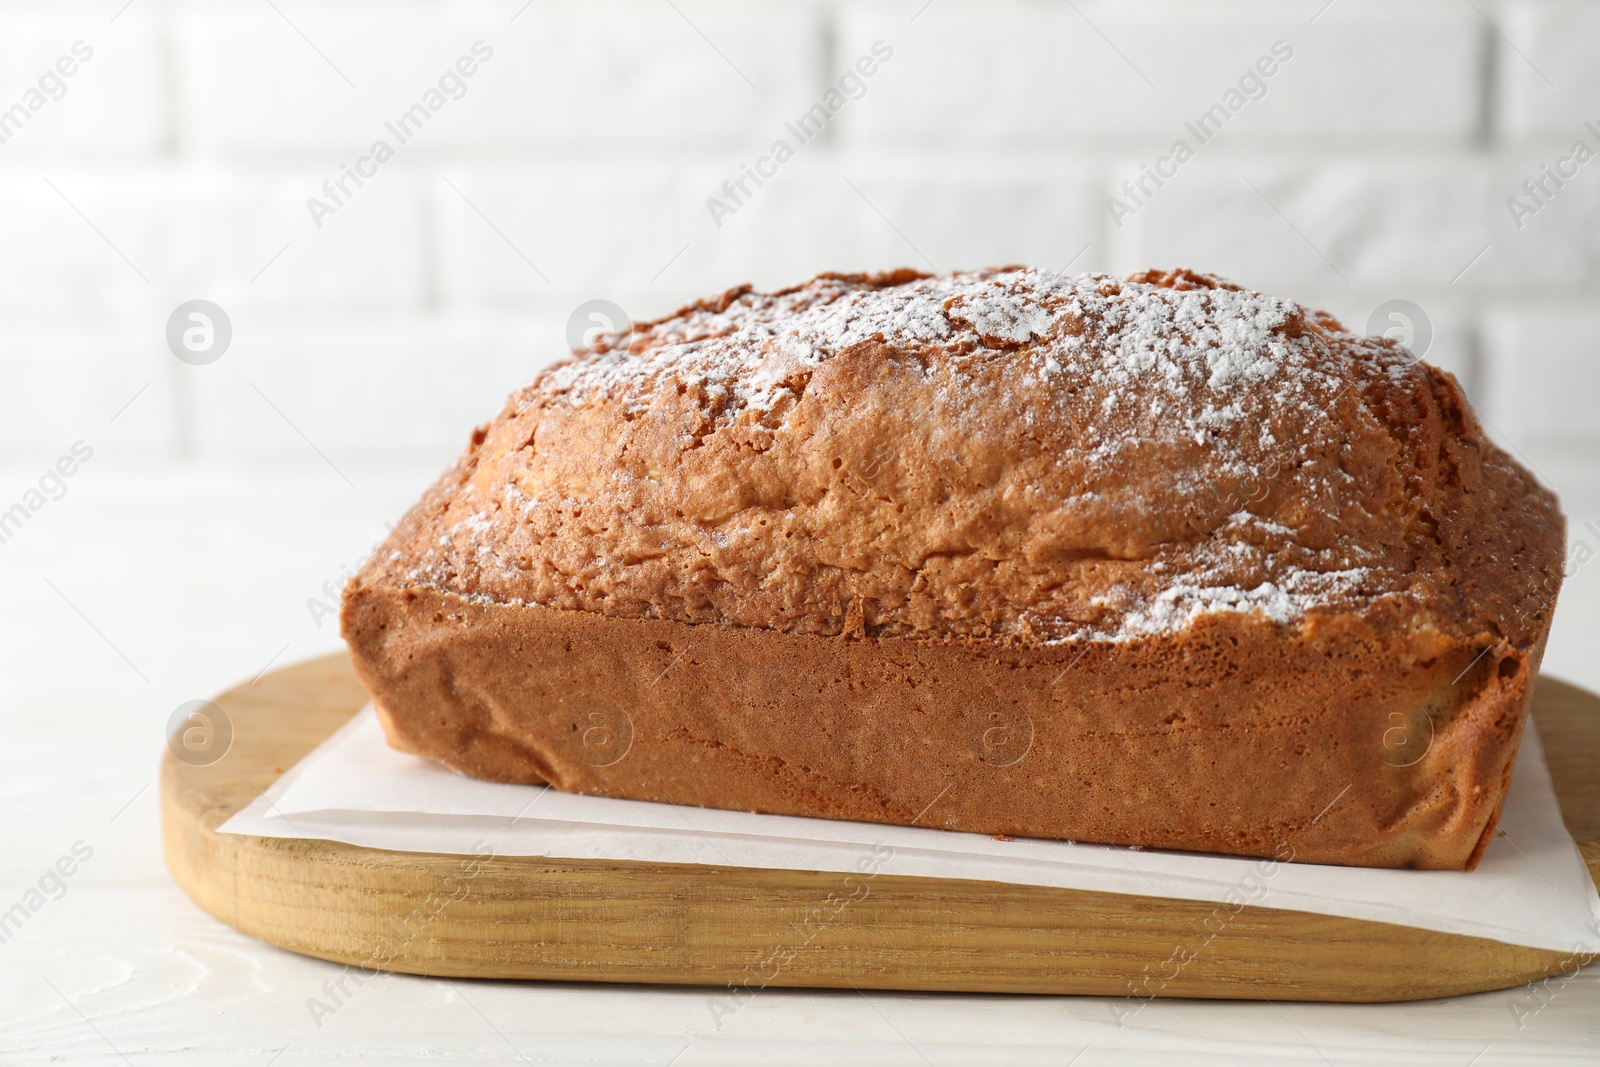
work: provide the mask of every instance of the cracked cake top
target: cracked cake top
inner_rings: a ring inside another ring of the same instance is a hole
[[[370,563],[360,580],[445,589],[465,596],[630,617],[767,628],[805,634],[984,638],[1010,641],[1129,640],[1178,631],[1206,612],[1251,612],[1284,627],[1337,615],[1467,636],[1525,637],[1548,615],[1562,557],[1562,520],[1553,497],[1484,436],[1453,379],[1385,338],[1352,335],[1329,315],[1189,271],[1148,272],[1125,279],[1009,268],[953,274],[824,275],[776,294],[734,288],[549,368],[518,392]]]

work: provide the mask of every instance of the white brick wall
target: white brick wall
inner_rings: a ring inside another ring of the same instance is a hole
[[[705,161],[674,161],[641,174],[622,173],[610,162],[474,169],[449,167],[431,191],[441,254],[439,266],[447,303],[516,306],[532,297],[571,306],[594,296],[613,298],[642,318],[739,282],[779,288],[825,270],[891,268],[910,264],[926,270],[1014,262],[1063,266],[1097,235],[1100,208],[1093,176],[1068,157],[1041,158],[1016,173],[929,153],[888,157],[863,152],[844,161],[823,149],[810,149],[783,166],[779,176],[731,216],[713,221],[705,199],[757,154],[713,154]]]
[[[1600,507],[1600,421],[1589,417],[1600,365],[1600,158],[1585,164],[1516,221],[1506,203],[1584,139],[1600,153],[1600,6],[1558,0],[1390,0],[1177,2],[1173,0],[868,0],[864,3],[605,0],[601,2],[278,0],[277,6],[183,0],[141,0],[109,21],[117,5],[26,0],[0,10],[0,115],[82,40],[95,51],[0,148],[0,458],[49,456],[92,431],[121,459],[322,463],[316,449],[342,468],[388,457],[430,468],[447,461],[514,383],[564,351],[563,322],[580,300],[607,296],[641,319],[743,281],[781,287],[821,270],[1012,263],[1121,271],[1186,263],[1328,308],[1358,327],[1388,299],[1414,300],[1432,320],[1432,358],[1459,374],[1493,424],[1580,506]],[[880,41],[892,48],[825,131],[720,226],[705,205]],[[1281,40],[1293,49],[1187,165],[1119,228],[1105,205]],[[493,50],[419,131],[317,225],[306,206],[480,40]],[[228,309],[235,347],[213,366],[188,367],[165,351],[164,321],[178,302],[203,296]]]
[[[879,38],[897,48],[884,81],[848,119],[851,143],[947,143],[1013,147],[1139,140],[1166,145],[1280,40],[1291,56],[1266,81],[1267,92],[1242,113],[1231,140],[1401,142],[1465,140],[1476,131],[1483,36],[1471,7],[1443,2],[1397,4],[1344,0],[1310,24],[1316,6],[1257,3],[1040,3],[939,0],[911,25],[899,5],[852,12],[842,22],[838,59],[853,59]]]
[[[433,6],[391,17],[383,4],[346,5],[335,12],[309,7],[291,16],[317,51],[270,9],[185,16],[178,25],[196,150],[252,158],[319,154],[342,160],[382,134],[382,126],[410,106],[480,40],[489,54],[404,153],[440,157],[455,153],[539,153],[554,147],[619,155],[631,148],[681,148],[739,144],[750,129],[777,125],[786,114],[808,104],[823,41],[820,17],[804,5],[683,2],[681,15],[665,3],[619,0],[600,5],[569,2],[532,5],[510,22],[520,4],[481,5],[461,11]]]
[[[1532,446],[1579,444],[1594,440],[1595,398],[1600,392],[1600,309],[1593,306],[1562,306],[1545,303],[1496,313],[1488,323],[1489,372],[1484,383],[1482,407],[1503,434]]]
[[[0,455],[44,463],[67,451],[74,441],[85,440],[101,454],[170,455],[178,446],[174,360],[147,319],[131,316],[88,323],[67,313],[49,312],[33,315],[5,314],[4,351],[0,363],[0,396],[5,415],[0,420]]]
[[[1508,136],[1524,141],[1547,138],[1558,144],[1569,143],[1585,120],[1600,120],[1600,70],[1594,61],[1596,40],[1600,38],[1600,9],[1590,2],[1541,2],[1508,4],[1500,26],[1511,46],[1501,57],[1503,89],[1499,117]]]
[[[513,316],[459,320],[402,312],[366,316],[348,315],[290,319],[251,309],[233,317],[235,343],[221,361],[205,366],[180,366],[180,385],[192,403],[194,446],[200,455],[323,464],[337,481],[347,462],[370,463],[395,450],[434,456],[441,464],[464,448],[472,429],[498,412],[507,394],[562,350],[565,316]]]
[[[166,160],[144,165],[51,166],[31,159],[0,174],[0,200],[14,209],[0,214],[0,309],[53,307],[87,313],[105,309],[166,308],[201,294],[224,305],[261,302],[299,307],[346,310],[376,305],[413,306],[428,297],[423,202],[416,174],[384,174],[319,229],[312,225],[304,201],[317,192],[326,172],[301,167],[259,178],[255,168],[186,167]]]
[[[106,17],[49,17],[47,7],[35,12],[8,12],[0,38],[0,107],[10,108],[30,90],[38,90],[45,101],[0,149],[0,157],[9,162],[24,157],[38,160],[148,157],[164,151],[170,131],[163,36],[152,21],[130,17],[109,24]]]

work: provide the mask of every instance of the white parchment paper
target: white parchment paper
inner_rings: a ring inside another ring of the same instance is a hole
[[[982,880],[1288,909],[1393,923],[1570,953],[1600,949],[1600,898],[1560,814],[1535,729],[1526,731],[1499,831],[1476,872],[1375,870],[1037,840],[998,840],[983,834],[726,811],[574,795],[551,789],[477,781],[389,748],[369,706],[220,828],[221,832],[273,837],[325,839],[396,851],[512,855],[613,859],[843,872],[859,871],[867,857],[877,873]]]

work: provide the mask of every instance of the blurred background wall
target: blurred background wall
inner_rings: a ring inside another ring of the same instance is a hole
[[[1539,0],[1307,0],[1303,3],[923,2],[808,3],[609,0],[600,3],[108,0],[92,3],[6,3],[0,19],[0,159],[0,459],[47,463],[82,437],[115,462],[362,467],[376,462],[433,472],[519,381],[566,350],[567,319],[581,301],[607,297],[640,321],[740,282],[781,287],[823,270],[951,269],[1017,262],[1075,271],[1190,265],[1332,310],[1352,326],[1395,329],[1461,378],[1487,420],[1580,509],[1600,499],[1592,400],[1600,375],[1600,162],[1572,158],[1576,141],[1600,152],[1600,5]],[[213,300],[232,322],[230,349],[209,366],[183,364],[167,349],[166,322],[180,302]]]

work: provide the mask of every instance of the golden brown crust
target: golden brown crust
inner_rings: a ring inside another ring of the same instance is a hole
[[[345,632],[395,743],[480,775],[635,797],[846,818],[909,821],[915,784],[947,777],[955,800],[934,823],[969,830],[1272,855],[1286,833],[1301,860],[1456,868],[1474,863],[1499,808],[1560,576],[1564,524],[1553,496],[1483,436],[1453,380],[1386,339],[1354,337],[1329,316],[1188,271],[1070,278],[1010,269],[953,276],[825,276],[775,295],[737,289],[635,330],[626,348],[588,354],[551,369],[517,393],[347,591]],[[550,728],[563,695],[608,700],[635,718],[632,753],[605,772],[561,761]],[[999,776],[958,737],[976,713],[1028,718],[1040,749]],[[699,651],[649,689],[637,684],[650,642]],[[1349,784],[1348,794],[1319,822],[1309,805]],[[1039,684],[1070,662],[1071,694]],[[571,668],[579,672],[555,689],[527,677]],[[584,651],[551,657],[568,633]]]

